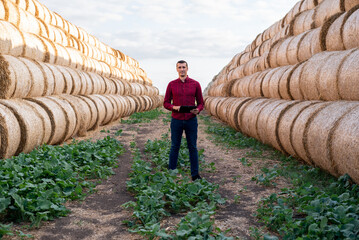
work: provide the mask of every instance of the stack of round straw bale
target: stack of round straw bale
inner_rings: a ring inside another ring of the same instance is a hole
[[[75,67],[81,70],[92,71],[107,77],[123,78],[129,81],[140,82],[151,85],[151,81],[147,78],[146,74],[139,66],[138,62],[132,58],[100,42],[99,40],[82,29],[65,20],[59,15],[49,10],[42,4],[37,1],[13,1],[5,0],[0,3],[0,16],[2,32],[17,32],[12,34],[7,34],[7,40],[0,38],[0,45],[5,45],[6,51],[0,53],[18,56],[25,56],[37,60],[42,59],[46,56],[48,62],[55,61],[59,65]],[[11,54],[8,51],[15,51],[19,44],[22,49],[17,49],[17,55]],[[132,73],[133,74],[122,74],[120,70]]]
[[[75,136],[84,136],[86,132],[120,119],[136,112],[146,111],[162,106],[163,98],[159,93],[137,61],[117,50],[103,43],[82,29],[63,19],[60,15],[49,10],[42,4],[35,0],[5,0],[0,2],[0,69],[0,158],[7,158],[22,152],[29,152],[41,144],[59,144]]]
[[[285,17],[257,36],[255,40],[242,52],[235,55],[232,59],[213,79],[205,90],[205,106],[211,115],[218,117],[238,131],[255,138],[303,161],[308,164],[317,166],[336,176],[347,173],[359,184],[359,152],[356,146],[359,142],[359,71],[359,0],[328,0],[316,1],[299,1]]]

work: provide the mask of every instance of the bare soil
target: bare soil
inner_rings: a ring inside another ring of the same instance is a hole
[[[120,206],[127,201],[134,200],[132,194],[126,190],[126,180],[131,169],[132,157],[129,150],[130,142],[136,142],[137,147],[143,150],[144,146],[148,139],[160,139],[162,134],[169,132],[169,123],[163,123],[163,117],[150,123],[126,124],[117,122],[88,133],[86,137],[78,138],[79,140],[91,138],[95,140],[109,135],[120,140],[126,148],[126,152],[119,157],[118,168],[114,169],[115,173],[96,187],[96,192],[92,194],[82,201],[68,202],[66,206],[71,210],[70,214],[66,217],[43,223],[40,228],[30,230],[24,229],[20,226],[15,227],[26,233],[31,234],[36,239],[46,240],[69,239],[124,239],[128,240],[137,239],[145,239],[142,236],[128,232],[127,227],[121,222],[130,218],[131,213]],[[204,149],[205,161],[215,163],[216,171],[212,173],[201,173],[202,177],[212,182],[220,185],[219,191],[222,196],[227,199],[226,203],[218,209],[215,218],[215,224],[223,230],[230,229],[227,235],[232,236],[236,239],[251,239],[251,227],[260,229],[261,225],[253,215],[256,211],[257,205],[261,198],[266,197],[284,187],[286,183],[282,180],[277,181],[278,185],[274,187],[265,187],[257,184],[250,178],[260,173],[260,169],[265,165],[272,165],[276,161],[269,159],[250,158],[245,155],[250,149],[230,149],[221,144],[212,142],[209,135],[205,131],[206,127],[200,119],[199,128],[198,149]],[[169,228],[178,223],[181,216],[180,215],[170,218],[164,219],[162,225]],[[245,167],[238,159],[245,157],[253,164]],[[115,137],[115,133],[122,128],[122,134]],[[205,110],[201,115],[206,115]],[[16,239],[7,237],[4,239]]]

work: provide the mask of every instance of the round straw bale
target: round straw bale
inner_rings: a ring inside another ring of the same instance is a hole
[[[83,96],[73,96],[75,97],[87,104],[83,106],[86,106],[85,111],[87,115],[88,111],[90,114],[90,120],[88,124],[85,129],[88,130],[98,129],[99,124],[98,120],[99,122],[98,110],[96,105],[94,102],[94,101],[87,97]]]
[[[288,107],[283,114],[278,120],[278,124],[277,131],[278,136],[279,144],[284,151],[290,155],[293,156],[297,157],[295,151],[292,146],[291,137],[292,133],[293,125],[295,121],[301,113],[303,111],[308,107],[312,105],[317,104],[317,102],[313,101],[297,101],[292,105],[288,106]]]
[[[137,103],[136,102],[134,98],[132,97],[134,96],[126,96],[125,98],[127,102],[127,110],[125,115],[123,116],[129,116],[136,112]]]
[[[67,66],[71,66],[71,59],[69,54],[66,48],[66,47],[63,46],[57,43],[55,43],[55,47],[57,52],[57,56],[55,64],[58,65]]]
[[[279,66],[284,66],[289,65],[289,61],[287,56],[288,48],[289,45],[293,37],[288,37],[282,40],[284,41],[281,42],[279,47],[276,53],[276,65]]]
[[[334,167],[340,175],[348,174],[358,185],[359,181],[359,153],[358,149],[359,139],[359,127],[358,123],[359,115],[359,108],[357,107],[350,112],[342,117],[337,123],[332,130],[332,134],[329,141],[329,154],[331,158],[334,163]]]
[[[57,61],[57,55],[58,55],[56,47],[54,43],[48,39],[44,37],[38,36],[41,40],[43,43],[45,47],[45,55],[43,63],[44,62],[45,62],[53,64]]]
[[[358,5],[359,3],[359,1],[357,0],[344,0],[344,7],[346,12],[350,10],[354,7]]]
[[[315,10],[314,9],[310,9],[299,14],[295,18],[292,24],[291,29],[292,35],[296,36],[311,29],[313,27],[311,27],[314,20]]]
[[[271,139],[269,133],[267,129],[267,123],[270,116],[270,113],[280,104],[284,102],[286,102],[286,100],[276,99],[271,99],[270,103],[266,104],[258,113],[256,123],[256,127],[258,136],[257,140],[258,139],[265,144],[271,144]]]
[[[8,23],[1,20],[0,21],[0,31],[5,34],[1,34],[0,37],[0,53],[5,54],[9,54],[12,46],[11,45],[11,36],[8,36],[6,27]],[[2,4],[1,6],[1,1],[0,3],[0,7],[1,9]],[[1,17],[0,15],[0,19],[4,19]],[[0,9],[0,14],[1,14],[1,10]]]
[[[113,120],[116,116],[116,111],[118,111],[116,102],[115,102],[109,97],[106,96],[108,95],[98,95],[99,98],[104,102],[106,109],[106,117],[104,120],[103,125],[105,125],[113,121]]]
[[[91,119],[91,113],[86,102],[80,98],[70,95],[60,95],[57,97],[65,101],[70,104],[75,113],[77,121],[76,120],[76,125],[73,131],[73,136],[77,135],[80,136],[85,136]]]
[[[321,46],[320,38],[320,34],[321,28],[315,28],[317,29],[309,30],[308,32],[300,42],[298,50],[298,60],[301,62],[306,60],[313,56],[313,55],[322,51]]]
[[[273,70],[271,69],[267,69],[267,70],[260,72],[255,78],[251,80],[250,84],[249,89],[250,96],[255,97],[261,97],[265,96],[263,94],[262,87],[263,81],[267,74],[271,72]]]
[[[70,94],[73,88],[74,83],[74,79],[73,79],[72,75],[68,69],[70,69],[70,68],[62,66],[57,66],[57,69],[62,73],[64,81],[64,88],[62,93],[69,94]]]
[[[57,96],[49,96],[45,97],[48,98],[56,102],[61,108],[65,114],[66,124],[65,134],[63,142],[75,135],[76,133],[75,131],[77,130],[78,122],[74,108],[71,105],[67,100],[66,95],[62,98],[61,98]]]
[[[323,65],[320,70],[320,72],[316,79],[316,84],[320,95],[320,99],[327,100],[340,100],[341,96],[339,95],[339,91],[338,84],[340,76],[342,65],[346,59],[351,55],[354,50],[346,50],[348,51],[331,52],[332,54],[323,59]]]
[[[301,85],[301,77],[304,65],[307,64],[307,60],[306,62],[299,63],[296,67],[289,79],[289,93],[293,100],[302,100],[304,99],[302,91],[300,87]]]
[[[282,76],[288,71],[286,70],[292,69],[292,66],[282,66],[284,67],[279,67],[277,71],[275,71],[273,75],[271,77],[268,88],[269,88],[269,97],[272,98],[282,98],[281,94],[280,93],[280,83]]]
[[[0,104],[0,159],[5,159],[15,155],[17,149],[18,149],[21,139],[21,130],[20,125],[16,117],[10,109],[5,106]]]
[[[88,72],[88,74],[92,81],[91,81],[93,84],[93,92],[92,90],[91,94],[104,94],[104,90],[102,93],[102,90],[103,88],[101,83],[105,80],[102,79],[104,78],[99,75],[94,73]]]
[[[268,57],[269,66],[272,68],[278,67],[279,65],[277,63],[277,54],[282,42],[285,40],[283,39],[281,39],[273,43],[270,49]]]
[[[338,76],[338,83],[339,95],[341,99],[348,100],[359,100],[358,76],[359,72],[358,61],[359,54],[359,50],[357,49],[352,49],[354,50],[349,50],[350,54],[351,55],[345,56],[345,58],[341,64]]]
[[[27,95],[21,97],[33,97],[42,96],[45,90],[45,74],[40,64],[33,60],[25,58],[19,58],[19,60],[23,62],[27,67],[30,73],[31,77],[31,86],[29,91]],[[22,80],[20,77],[20,81]]]
[[[268,72],[263,79],[261,87],[262,88],[261,91],[262,92],[264,97],[270,97],[270,91],[269,86],[270,88],[270,82],[272,78],[272,77],[280,68],[279,66],[278,68],[270,69],[272,70]]]
[[[258,116],[260,111],[270,102],[274,101],[273,99],[259,98],[260,99],[254,98],[253,99],[244,104],[241,108],[238,113],[239,122],[240,124],[240,128],[241,132],[248,136],[250,136],[258,139],[257,124]]]
[[[345,11],[344,6],[344,0],[325,0],[327,1],[322,1],[315,9],[314,21],[315,27],[319,27],[323,25],[326,20],[337,13]]]
[[[41,65],[44,72],[45,80],[45,85],[44,94],[42,95],[46,96],[49,95],[53,95],[55,86],[55,77],[53,72],[51,68],[50,68],[48,63],[38,63]]]
[[[59,67],[61,67],[62,66],[58,66],[49,64],[47,66],[50,68],[53,74],[55,82],[54,87],[53,94],[55,95],[59,95],[63,93],[65,88],[65,81],[63,73],[60,71]]]
[[[298,57],[298,53],[299,47],[301,42],[308,33],[309,32],[305,32],[293,37],[290,37],[291,40],[287,48],[287,57],[288,63],[289,65],[293,65],[299,63],[300,61]]]
[[[318,113],[323,109],[334,102],[322,102],[317,104],[311,105],[304,109],[297,117],[292,124],[291,131],[291,142],[296,156],[298,156],[302,159],[308,164],[313,165],[312,159],[309,159],[306,153],[306,147],[305,143],[307,139],[308,129],[310,124]]]
[[[0,55],[0,98],[10,98],[14,93],[16,86],[17,79],[16,78],[16,72],[6,59],[6,55],[4,56]]]
[[[306,130],[305,135],[306,136],[304,143],[307,158],[316,165],[323,169],[328,170],[333,176],[338,176],[330,155],[329,154],[330,150],[329,147],[331,143],[330,138],[331,134],[333,134],[332,130],[341,118],[348,113],[354,108],[359,106],[359,102],[352,102],[341,101],[337,102],[334,102],[323,109],[318,113],[310,123]]]
[[[116,121],[121,117],[123,109],[122,108],[122,102],[115,96],[117,95],[104,95],[104,97],[108,98],[112,103],[114,106],[114,111],[112,121]]]
[[[292,100],[292,96],[290,94],[289,88],[291,75],[292,75],[294,71],[298,66],[298,64],[290,66],[289,66],[281,76],[279,76],[278,85],[278,93],[280,97],[280,98],[290,100]]]
[[[65,138],[66,130],[66,128],[68,124],[65,113],[59,104],[58,104],[53,100],[49,98],[43,97],[38,97],[34,98],[29,98],[26,100],[34,102],[39,105],[46,111],[49,116],[51,123],[51,133],[50,137],[48,141],[48,144],[52,145],[53,144],[58,144],[63,142]]]
[[[92,80],[87,72],[80,71],[79,74],[81,78],[82,82],[82,87],[80,93],[82,95],[89,95],[88,93],[92,91],[92,89],[91,89],[93,85],[92,82]]]
[[[25,50],[25,45],[23,33],[16,28],[15,26],[8,22],[2,21],[1,22],[3,27],[1,32],[4,33],[0,35],[1,43],[1,49],[6,49],[6,51],[0,53],[10,54],[8,55],[17,56],[22,56]]]
[[[359,9],[354,8],[355,12],[351,11],[346,14],[343,21],[344,21],[344,25],[342,25],[341,32],[341,36],[343,40],[343,44],[345,48],[345,49],[349,49],[354,48],[359,46],[358,40],[359,36]]]
[[[52,128],[51,121],[49,116],[45,110],[39,105],[33,102],[24,99],[23,104],[26,104],[30,106],[31,108],[40,118],[42,122],[43,130],[43,137],[41,143],[42,144],[47,144],[51,136]]]
[[[321,37],[322,48],[323,50],[334,51],[343,50],[345,49],[343,43],[342,34],[341,30],[343,26],[344,22],[345,13],[338,13],[333,16],[325,22],[322,28]]]
[[[18,27],[19,26],[20,18],[19,7],[18,9],[17,5],[10,1],[3,1],[5,9],[6,14],[5,15],[5,20],[13,24]]]
[[[292,106],[296,105],[299,101],[287,101],[281,100],[283,101],[279,101],[279,105],[278,105],[270,112],[268,116],[267,121],[264,127],[266,128],[266,134],[268,142],[275,148],[285,153],[287,153],[286,152],[281,143],[279,137],[279,131],[278,127],[282,117]]]
[[[83,97],[86,97],[93,101],[93,102],[96,106],[98,114],[98,126],[100,126],[104,125],[105,120],[106,120],[109,118],[107,114],[107,111],[106,106],[104,102],[101,98],[98,97],[101,95],[86,95]]]
[[[19,58],[14,57],[9,55],[4,55],[3,57],[9,66],[8,70],[10,74],[5,76],[7,77],[3,79],[5,81],[0,83],[1,95],[5,98],[22,98],[28,95],[31,89],[32,81],[32,76],[30,70],[26,64]],[[6,66],[4,61],[2,69]]]
[[[21,139],[18,147],[16,151],[16,155],[22,152],[27,153],[31,151],[37,146],[41,145],[43,140],[44,132],[44,128],[42,122],[40,118],[32,108],[28,105],[23,103],[23,100],[17,99],[13,99],[9,100],[0,100],[0,104],[1,104],[7,107],[13,112],[17,119],[20,125],[21,133]]]
[[[27,32],[32,33],[38,35],[41,33],[42,29],[42,25],[38,19],[33,15],[25,10],[19,9],[20,17],[19,27],[18,28],[23,32]]]
[[[251,54],[250,52],[246,52],[240,57],[238,66],[244,64],[250,60],[251,58]]]
[[[323,52],[314,56],[305,63],[303,68],[299,85],[301,92],[303,95],[304,99],[311,100],[316,100],[320,99],[319,84],[319,78],[321,70],[321,69],[326,63],[327,59],[334,53],[332,52]]]

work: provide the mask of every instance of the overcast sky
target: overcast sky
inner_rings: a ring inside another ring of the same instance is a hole
[[[164,94],[168,82],[178,77],[175,68],[176,60],[183,59],[189,63],[189,76],[199,81],[203,90],[212,79],[231,59],[237,53],[241,52],[258,34],[283,17],[295,4],[298,0],[182,0],[107,0],[103,1],[93,0],[39,0],[51,10],[56,12],[74,24],[83,28],[103,42],[139,61],[140,65],[146,72],[156,87],[160,88],[160,93]]]

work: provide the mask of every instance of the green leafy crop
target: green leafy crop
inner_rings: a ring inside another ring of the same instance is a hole
[[[113,173],[112,168],[117,164],[117,158],[124,150],[123,146],[117,140],[107,137],[96,142],[86,141],[75,141],[71,144],[62,146],[56,146],[44,145],[33,151],[28,154],[21,154],[13,158],[0,161],[0,221],[4,223],[26,221],[30,221],[33,226],[38,226],[42,220],[51,220],[57,217],[64,216],[70,211],[63,205],[67,200],[81,199],[91,192],[96,183],[89,179],[98,179],[107,177]],[[0,227],[0,237],[5,234],[9,233],[9,225],[3,224]]]

